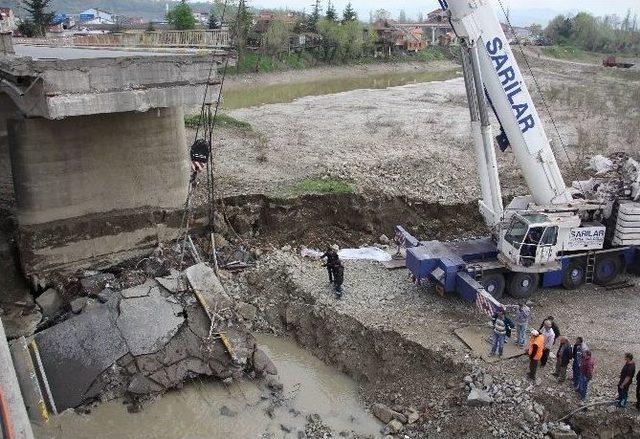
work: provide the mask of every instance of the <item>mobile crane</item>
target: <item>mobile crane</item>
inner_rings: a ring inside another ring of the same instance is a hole
[[[489,312],[497,306],[505,291],[515,298],[528,298],[541,286],[574,289],[586,283],[611,284],[624,269],[640,266],[640,164],[625,155],[612,160],[601,157],[597,159],[603,172],[590,180],[575,182],[567,188],[539,115],[499,20],[488,0],[439,0],[460,42],[464,80],[469,106],[474,153],[482,198],[478,207],[492,234],[490,238],[456,242],[421,242],[398,225],[396,235],[406,246],[406,263],[416,283],[429,279],[440,293],[456,292]],[[494,139],[502,151],[510,147],[527,184],[530,195],[516,197],[504,208],[490,115],[492,109],[501,127],[500,135]]]

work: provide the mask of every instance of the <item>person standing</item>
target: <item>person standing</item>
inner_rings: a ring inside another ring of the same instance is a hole
[[[581,400],[585,401],[587,396],[588,390],[588,386],[593,377],[595,365],[595,361],[590,350],[584,351],[580,369],[581,369],[580,380],[578,391]]]
[[[552,327],[552,322],[546,319],[543,325],[542,330],[540,332],[544,337],[544,348],[540,363],[540,367],[545,367],[547,363],[549,356],[551,350],[555,342],[555,333]]]
[[[536,380],[536,374],[539,362],[541,360],[544,348],[544,336],[537,331],[532,329],[531,333],[531,337],[526,351],[529,357],[530,361],[530,370],[528,376],[532,380]]]
[[[326,259],[325,267],[327,268],[329,279],[329,283],[334,283],[334,271],[336,266],[341,263],[337,251],[330,247],[328,247],[326,251],[319,259]]]
[[[493,326],[492,345],[491,350],[489,354],[491,356],[498,355],[502,358],[504,345],[505,338],[507,331],[507,327],[505,321],[505,315],[504,310],[500,309],[496,315],[493,320]]]
[[[555,338],[554,341],[559,339],[561,335],[560,330],[557,324],[556,324],[553,316],[548,316],[542,323],[540,326],[539,330],[541,333],[547,321],[551,322],[551,327],[554,333]]]
[[[517,336],[517,345],[521,348],[525,348],[525,340],[526,332],[528,328],[530,321],[531,313],[530,308],[523,303],[516,305],[507,305],[509,310],[511,310],[515,315],[515,324]]]
[[[567,369],[572,355],[572,348],[569,341],[566,337],[562,336],[560,338],[560,345],[557,353],[556,364],[556,369],[553,375],[558,378],[558,382],[564,382],[566,378]]]
[[[575,390],[577,391],[579,387],[580,381],[581,370],[580,368],[584,353],[587,349],[586,345],[582,337],[577,337],[575,342],[573,346],[572,357],[573,358],[572,369],[573,374],[572,379],[573,385]]]
[[[639,412],[640,410],[640,371],[639,371],[636,377],[636,408]]]
[[[626,353],[624,359],[625,363],[622,369],[618,385],[618,400],[617,405],[620,409],[626,407],[628,400],[628,393],[634,377],[636,368],[635,363],[633,359],[633,355],[630,353]]]
[[[344,279],[344,266],[339,260],[337,264],[334,268],[334,283],[333,281],[335,293],[338,300],[342,298],[343,291],[342,287]]]

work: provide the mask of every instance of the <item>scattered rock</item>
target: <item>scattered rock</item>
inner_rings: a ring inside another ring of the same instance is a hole
[[[390,243],[390,239],[384,234],[379,237],[379,242],[383,244],[388,244]]]
[[[238,305],[238,311],[241,316],[245,320],[252,323],[255,319],[257,314],[257,307],[253,305],[248,303],[240,302]]]
[[[372,412],[374,416],[382,422],[386,424],[390,423],[394,418],[394,413],[395,413],[392,409],[381,403],[377,403],[372,406]]]
[[[111,273],[99,273],[84,278],[80,280],[82,294],[89,296],[95,296],[112,282],[115,280],[115,276]]]
[[[553,430],[549,432],[549,436],[553,439],[567,439],[576,438],[579,436],[572,430],[567,430],[569,431],[561,430]]]
[[[228,406],[224,405],[220,408],[219,412],[221,416],[230,417],[235,417],[237,414],[237,412],[230,409]]]
[[[41,307],[43,317],[52,317],[56,315],[60,311],[64,304],[63,300],[57,290],[50,288],[43,293],[36,299],[36,303]]]
[[[402,431],[404,427],[402,423],[399,421],[395,419],[394,419],[388,423],[385,428],[384,431],[385,434],[396,434]]]
[[[81,297],[75,299],[70,302],[71,311],[75,314],[79,314],[84,308],[86,304],[88,299],[85,297]]]
[[[475,388],[477,389],[472,389],[467,398],[467,404],[473,407],[489,405],[493,402],[493,398],[486,392],[482,390]]]
[[[114,291],[109,288],[105,288],[95,296],[101,303],[107,303],[113,295]]]
[[[277,375],[277,368],[269,357],[260,349],[256,349],[253,356],[253,366],[256,373],[259,374]]]
[[[267,381],[267,387],[272,390],[276,392],[280,392],[283,390],[284,386],[278,379],[274,377],[270,377]]]

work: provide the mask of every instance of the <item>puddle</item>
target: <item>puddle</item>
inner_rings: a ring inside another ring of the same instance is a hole
[[[264,413],[270,402],[261,399],[262,391],[255,382],[244,380],[227,387],[220,383],[193,381],[180,391],[170,393],[149,405],[140,413],[130,415],[120,400],[99,405],[88,415],[79,415],[69,411],[51,420],[46,427],[34,426],[35,438],[76,439],[115,439],[134,438],[138,439],[287,438],[297,438],[297,430],[303,430],[306,423],[306,415],[316,413],[336,432],[347,431],[378,437],[381,424],[366,411],[358,398],[356,383],[347,376],[329,367],[291,341],[270,336],[258,335],[258,342],[278,367],[284,388],[283,395],[290,401],[285,405],[275,409],[273,419]],[[235,413],[233,417],[221,415],[223,406]],[[281,424],[291,429],[291,433],[285,433],[281,428]],[[289,409],[294,409],[301,413],[297,414]]]
[[[446,70],[448,71],[416,72],[397,72],[366,75],[358,75],[342,77],[333,77],[325,79],[281,84],[249,86],[235,89],[225,89],[223,107],[228,110],[243,108],[267,104],[292,102],[293,100],[307,96],[314,96],[332,94],[359,89],[382,89],[390,87],[451,79],[458,76],[457,70]]]

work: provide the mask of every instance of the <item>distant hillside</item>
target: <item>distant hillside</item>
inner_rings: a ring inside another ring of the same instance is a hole
[[[141,17],[148,20],[158,20],[164,17],[166,4],[167,2],[162,1],[144,0],[53,0],[55,12],[77,13],[90,8],[98,8],[106,11],[131,17]],[[19,16],[24,16],[24,10],[19,6],[23,3],[19,0],[0,0],[0,6],[13,8]],[[194,10],[203,11],[207,11],[211,9],[211,3],[189,3]],[[168,2],[170,7],[178,2]]]

